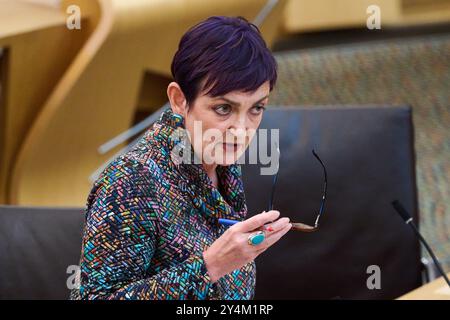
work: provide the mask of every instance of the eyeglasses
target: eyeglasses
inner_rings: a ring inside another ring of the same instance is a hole
[[[322,198],[317,216],[315,221],[314,226],[309,225],[304,223],[298,223],[292,222],[292,230],[303,232],[313,232],[318,230],[319,226],[320,218],[323,213],[325,206],[327,190],[327,172],[324,164],[320,158],[317,154],[313,148],[312,152],[314,156],[320,163],[323,169],[324,175],[324,180]],[[269,204],[269,211],[273,209],[273,202],[276,184],[278,177],[279,170],[278,170],[273,179],[272,185],[271,196]],[[280,151],[277,143],[277,151],[280,156]]]

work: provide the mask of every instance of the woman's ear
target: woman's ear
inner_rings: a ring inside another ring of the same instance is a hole
[[[185,118],[187,111],[187,102],[183,92],[182,91],[179,85],[175,82],[171,82],[168,86],[167,91],[168,98],[173,112],[181,115]]]

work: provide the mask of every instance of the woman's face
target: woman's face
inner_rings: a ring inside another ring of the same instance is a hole
[[[207,165],[230,165],[236,162],[240,156],[244,153],[260,124],[267,103],[270,90],[269,82],[267,81],[259,87],[256,91],[252,92],[233,91],[222,96],[214,97],[201,94],[195,99],[194,103],[190,105],[185,116],[185,127],[189,133],[194,151],[199,158]]]

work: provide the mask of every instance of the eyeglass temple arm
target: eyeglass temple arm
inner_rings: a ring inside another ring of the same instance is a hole
[[[278,170],[274,177],[272,183],[272,187],[270,200],[268,210],[269,211],[273,210],[273,202],[275,190],[276,182],[277,184]]]
[[[324,164],[320,158],[317,154],[313,148],[312,152],[315,157],[320,163],[323,169],[324,175],[324,182],[322,199],[318,215],[315,222],[315,227],[318,227],[319,221],[322,214],[324,210],[325,200],[326,202],[327,188],[327,172]],[[273,179],[272,186],[272,190],[269,205],[269,211],[273,209],[273,202],[275,190],[275,188],[277,181],[279,171],[278,169]],[[280,151],[277,143],[277,150],[279,155],[280,155]]]
[[[323,213],[326,199],[327,191],[327,172],[324,164],[320,158],[314,150],[313,148],[312,152],[315,157],[320,163],[323,169],[324,174],[324,178],[323,193],[321,203],[317,217],[315,223],[315,227],[318,227],[319,221],[322,214]]]
[[[280,149],[278,144],[275,140],[274,144],[275,144],[278,156],[277,171],[273,179],[272,184],[271,195],[268,210],[269,211],[273,210],[273,202],[275,191],[275,187],[277,182],[279,170],[279,163],[281,154],[280,153]]]

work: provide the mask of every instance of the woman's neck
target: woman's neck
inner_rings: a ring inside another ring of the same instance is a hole
[[[217,172],[216,173],[217,164],[211,164],[211,165],[203,163],[203,167],[205,170],[208,176],[212,182],[214,187],[218,188],[219,186],[219,182]]]

